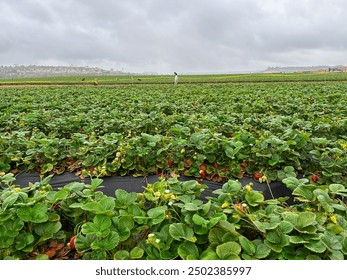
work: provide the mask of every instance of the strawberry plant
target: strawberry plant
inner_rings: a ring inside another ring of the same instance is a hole
[[[142,193],[128,192],[118,188],[112,198],[97,190],[102,186],[102,179],[93,179],[90,185],[76,182],[70,183],[58,190],[53,190],[49,184],[50,176],[26,188],[20,188],[13,184],[14,174],[2,174],[0,178],[2,189],[0,193],[1,212],[0,217],[0,259],[52,259],[61,258],[106,259],[188,259],[217,259],[221,260],[234,259],[325,259],[343,260],[347,258],[347,207],[344,202],[347,197],[347,190],[344,185],[338,184],[320,185],[312,184],[306,179],[299,179],[292,175],[287,167],[287,177],[282,180],[293,192],[295,204],[287,206],[285,198],[265,200],[261,192],[253,190],[252,184],[242,185],[239,181],[231,180],[225,183],[221,189],[214,191],[214,196],[201,199],[204,190],[208,187],[194,180],[181,182],[176,178],[162,179],[152,184],[148,184]]]
[[[181,85],[178,91],[170,85],[149,85],[118,87],[71,87],[67,89],[54,87],[22,89],[14,88],[0,89],[1,102],[0,127],[0,170],[1,174],[0,211],[0,255],[2,259],[69,258],[100,259],[346,259],[346,218],[347,150],[345,110],[345,84],[341,82],[311,83],[294,83],[273,83]],[[159,181],[146,187],[143,193],[128,193],[118,189],[113,197],[106,197],[99,189],[103,176],[162,174]],[[252,177],[260,182],[283,181],[293,194],[294,205],[288,205],[285,198],[265,200],[263,194],[254,190],[251,185],[242,186],[236,179],[244,176]],[[72,172],[82,177],[92,177],[91,184],[71,183],[58,190],[53,190],[49,183],[51,175]],[[38,172],[44,180],[21,189],[14,184],[14,174],[23,172]],[[226,183],[210,198],[202,197],[205,179]],[[180,175],[194,176],[201,182],[192,181],[183,183],[172,177]]]
[[[9,259],[24,258],[34,251],[34,249],[39,251],[45,249],[49,240],[54,239],[63,240],[66,236],[62,228],[62,224],[60,218],[50,206],[47,197],[51,189],[48,184],[50,177],[43,180],[39,183],[32,184],[28,187],[23,189],[10,185],[14,179],[12,174],[8,174],[0,178],[0,183],[4,183],[9,186],[2,190],[0,198],[1,204],[1,211],[0,218],[1,222],[0,227],[1,242],[0,247],[0,254],[2,259]]]
[[[182,85],[178,91],[167,85],[152,85],[130,86],[122,88],[106,87],[99,88],[71,87],[69,91],[52,87],[43,89],[39,87],[23,92],[15,88],[0,91],[3,102],[0,120],[0,171],[5,172],[38,172],[43,175],[76,172],[83,176],[143,175],[158,172],[172,172],[200,177],[200,165],[205,164],[206,179],[222,180],[251,176],[256,172],[263,171],[269,180],[279,180],[278,174],[287,166],[295,167],[295,172],[308,176],[319,173],[320,183],[344,183],[346,179],[346,140],[343,136],[347,132],[343,115],[344,85],[339,82],[330,82],[323,85],[312,83],[290,83],[279,86],[275,83],[255,84]],[[85,100],[93,105],[86,109]]]

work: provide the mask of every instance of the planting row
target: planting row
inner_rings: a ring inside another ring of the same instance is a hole
[[[248,175],[271,180],[283,179],[285,166],[291,166],[294,171],[321,183],[330,182],[342,183],[346,181],[347,159],[347,115],[345,85],[342,81],[325,83],[283,83],[216,85],[181,85],[176,87],[165,85],[149,85],[120,87],[14,88],[1,89],[0,144],[0,172],[36,171],[42,173],[61,173],[65,171],[74,171],[84,176],[97,176],[135,174],[140,175],[170,172],[217,180]]]
[[[102,179],[93,179],[90,185],[76,182],[68,184],[55,192],[49,184],[50,176],[26,188],[21,188],[12,184],[14,177],[12,173],[0,175],[0,183],[3,187],[0,191],[0,259],[134,259],[160,260],[164,259],[205,260],[270,259],[275,260],[319,260],[324,259],[343,260],[347,259],[347,206],[344,201],[347,196],[347,190],[343,184],[319,185],[310,183],[308,179],[299,179],[289,174],[282,180],[292,191],[297,203],[291,206],[286,205],[286,197],[266,201],[260,192],[253,190],[251,184],[243,186],[240,182],[233,180],[226,182],[221,189],[214,191],[215,197],[204,202],[200,199],[202,191],[208,187],[195,181],[179,182],[177,178],[163,179],[147,186],[142,193],[127,192],[117,188],[113,197],[107,196],[97,189],[102,186]]]
[[[173,84],[173,75],[146,75],[142,76],[138,75],[122,75],[120,76],[89,76],[83,77],[73,76],[51,77],[22,78],[14,79],[0,79],[0,85],[21,85],[25,86],[32,85],[92,85],[96,84],[100,85],[147,84]],[[268,82],[319,81],[346,81],[347,77],[347,73],[344,72],[338,73],[329,72],[331,73],[285,73],[233,74],[196,75],[180,75],[179,82],[184,84],[189,83],[233,83],[256,82]]]

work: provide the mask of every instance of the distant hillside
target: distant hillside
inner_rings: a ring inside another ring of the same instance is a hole
[[[0,66],[0,78],[26,78],[41,77],[64,76],[98,76],[105,75],[103,76],[112,75],[128,75],[131,73],[127,73],[117,70],[106,70],[96,67],[88,67],[66,66],[46,66],[30,65],[26,66],[22,65],[17,65],[13,66]]]
[[[265,71],[264,69],[263,73],[282,73],[309,72],[345,72],[347,69],[347,67],[342,65],[333,66],[329,66],[322,65],[318,66],[314,66],[300,67],[295,66],[289,67],[277,67],[279,66],[273,67],[268,67]]]

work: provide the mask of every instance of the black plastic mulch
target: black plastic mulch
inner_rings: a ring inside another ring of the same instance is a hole
[[[102,184],[103,188],[98,189],[108,196],[114,196],[116,189],[123,189],[129,192],[142,192],[148,183],[154,183],[159,180],[157,175],[152,175],[145,177],[122,176],[106,177],[102,178],[103,182]],[[287,196],[291,197],[291,191],[281,182],[271,182],[270,187],[265,183],[260,183],[252,178],[244,177],[245,178],[238,179],[243,186],[251,182],[253,183],[253,189],[261,191],[266,199],[269,199]],[[54,175],[49,183],[54,189],[58,189],[71,182],[83,182],[89,184],[92,180],[88,178],[82,179],[73,173],[64,173],[60,175]],[[16,181],[13,183],[22,187],[27,187],[31,181],[31,183],[40,182],[40,177],[38,173],[23,173],[16,175]],[[203,180],[203,183],[209,187],[202,192],[202,197],[215,196],[212,192],[222,187],[223,183],[219,183],[207,180]],[[181,181],[196,180],[192,177],[179,177],[178,179]]]

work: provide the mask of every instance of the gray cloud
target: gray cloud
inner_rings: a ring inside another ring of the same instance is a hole
[[[218,0],[214,1],[200,0],[180,0],[174,1],[152,0],[103,0],[97,1],[83,0],[2,0],[0,4],[1,15],[0,22],[0,64],[24,64],[87,65],[141,72],[146,71],[153,71],[161,73],[181,72],[227,72],[260,70],[270,66],[312,65],[323,64],[347,64],[347,23],[345,17],[347,10],[347,1],[341,0]]]

